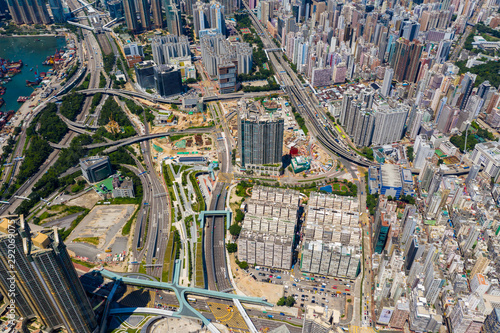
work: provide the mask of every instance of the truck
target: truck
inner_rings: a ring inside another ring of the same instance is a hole
[[[275,317],[274,316],[269,314],[269,315],[266,316],[271,319]]]
[[[281,312],[280,311],[280,315],[285,316],[285,313]]]
[[[260,266],[256,266],[255,268],[256,270],[260,270]]]

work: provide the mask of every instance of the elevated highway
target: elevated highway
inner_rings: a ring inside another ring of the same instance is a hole
[[[272,307],[273,305],[269,303],[264,299],[220,292],[197,288],[180,286],[178,282],[182,263],[182,260],[176,260],[174,270],[174,276],[173,283],[168,283],[141,279],[122,276],[114,272],[103,269],[99,271],[102,276],[124,284],[148,288],[167,290],[173,291],[179,303],[179,307],[176,312],[161,313],[165,315],[177,317],[192,317],[200,320],[209,328],[211,332],[219,332],[212,323],[199,312],[191,306],[187,300],[188,295],[218,298],[226,300],[237,300],[241,302],[249,303]],[[148,311],[149,314],[152,309],[147,310],[135,308],[129,308],[129,310],[120,310],[126,313],[137,313],[140,311]],[[110,313],[114,313],[112,309]]]
[[[300,81],[287,62],[283,59],[281,49],[275,45],[262,25],[253,12],[249,9],[248,4],[243,1],[242,3],[246,8],[252,21],[254,26],[259,32],[269,59],[282,81],[286,91],[290,97],[295,108],[302,116],[306,122],[307,128],[312,132],[314,136],[326,150],[354,164],[364,167],[369,167],[378,164],[351,152],[347,145],[335,131],[331,131],[332,125],[326,120],[330,126],[325,126],[320,123],[318,116],[321,112],[305,91],[299,89],[302,85]],[[463,169],[456,171],[449,171],[445,175],[462,175],[468,173],[468,169]],[[419,170],[413,169],[412,174],[418,174]]]
[[[179,105],[182,104],[182,99],[165,98],[153,96],[153,95],[135,91],[123,90],[112,89],[108,88],[99,88],[93,89],[82,90],[78,92],[87,95],[93,95],[100,92],[101,93],[118,96],[125,97],[125,98],[134,97],[145,99],[154,103],[160,103],[175,104]],[[258,92],[246,93],[240,92],[220,95],[208,96],[203,97],[199,99],[200,102],[205,103],[224,100],[239,99],[245,97],[250,98],[263,96],[267,96],[271,94],[283,94],[282,90],[277,90],[278,91]]]

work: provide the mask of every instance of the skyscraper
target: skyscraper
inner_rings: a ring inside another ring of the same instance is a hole
[[[381,90],[381,94],[385,97],[387,97],[389,94],[391,89],[392,81],[394,74],[394,70],[391,68],[386,68],[385,74],[384,76],[383,85]]]
[[[161,2],[160,0],[151,0],[151,7],[153,18],[153,26],[157,29],[161,29],[163,26],[162,7]]]
[[[463,77],[459,87],[459,93],[460,93],[458,101],[459,103],[459,107],[461,110],[464,109],[468,101],[473,89],[475,80],[477,76],[476,74],[472,74],[468,71]]]
[[[141,22],[141,26],[143,30],[148,30],[151,28],[150,11],[148,0],[139,0],[137,1],[139,8],[139,14]]]
[[[423,49],[423,45],[418,40],[410,42],[408,39],[400,38],[396,41],[394,53],[391,60],[391,66],[394,70],[394,74],[395,80],[402,82],[402,81],[415,82],[416,80],[419,68],[421,55]]]
[[[215,30],[218,34],[226,35],[226,27],[224,15],[225,9],[226,8],[219,3],[220,2],[214,1],[210,3],[210,27]]]
[[[62,1],[60,0],[49,0],[49,5],[51,9],[51,11],[53,15],[53,19],[55,23],[64,23],[65,21],[63,8]]]
[[[44,2],[40,0],[8,0],[7,3],[10,13],[16,25],[17,24],[50,24],[50,18],[46,7]]]
[[[436,57],[436,63],[441,64],[445,62],[448,58],[449,53],[451,49],[452,41],[453,40],[442,40],[439,45],[438,52],[437,50]]]
[[[161,97],[166,97],[177,94],[181,93],[182,86],[181,75],[179,70],[171,66],[165,65],[159,65],[154,67],[154,74],[155,86],[158,93]]]
[[[166,18],[167,28],[170,34],[180,36],[182,35],[182,31],[180,11],[178,7],[174,2],[167,0],[167,2],[171,2],[169,4],[165,6]]]
[[[32,234],[28,225],[22,216],[16,220],[3,219],[0,223],[0,290],[6,299],[11,287],[11,278],[15,279],[16,285],[14,298],[17,314],[23,317],[37,316],[48,330],[63,326],[69,333],[92,333],[98,327],[93,311],[71,261],[65,246],[58,236],[57,229],[48,229]],[[9,259],[13,252],[14,260]],[[15,262],[15,268],[11,266]]]
[[[199,32],[200,30],[204,30],[210,27],[209,23],[210,9],[209,5],[206,3],[199,1],[197,1],[193,6],[193,16],[194,30],[195,34],[198,38],[200,37]]]
[[[402,136],[409,109],[403,105],[399,105],[396,107],[391,107],[387,104],[381,104],[375,113],[375,127],[373,133],[372,143],[378,145],[382,145],[396,142],[400,140]]]
[[[135,1],[133,0],[123,0],[124,14],[127,26],[127,28],[133,32],[137,32],[139,27],[138,28],[138,23],[136,14]]]
[[[420,30],[420,24],[416,22],[406,21],[405,21],[401,23],[400,34],[399,36],[404,38],[410,41],[410,42],[417,38]]]
[[[225,12],[224,13],[225,15],[229,15],[233,14],[240,9],[241,4],[241,0],[222,0],[221,2],[223,7],[225,8]]]
[[[265,113],[262,106],[258,101],[248,106],[244,106],[244,110],[239,116],[238,123],[239,127],[238,130],[239,136],[241,164],[243,167],[248,164],[274,164],[281,163],[282,159],[284,120],[275,116],[271,115]]]

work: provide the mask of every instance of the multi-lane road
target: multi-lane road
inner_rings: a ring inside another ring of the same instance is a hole
[[[45,163],[40,167],[38,172],[24,183],[20,187],[9,200],[9,204],[3,204],[0,208],[0,214],[3,214],[9,210],[12,214],[21,203],[23,199],[15,198],[18,196],[28,197],[31,192],[34,185],[56,161],[60,151],[54,151],[49,157]],[[90,54],[97,44],[94,35],[89,33],[84,33],[84,41],[80,44],[80,48],[84,48],[85,52],[80,53],[83,57],[84,53],[87,58],[80,59],[81,63],[86,62],[91,76],[89,87],[95,88],[98,87],[100,67],[102,66],[102,58],[98,64],[98,58]],[[19,144],[15,152],[15,156],[20,156],[26,139],[26,131],[35,115],[31,115],[33,116],[27,121],[23,123],[22,130],[20,137],[20,141],[23,141],[23,144]],[[78,134],[70,131],[63,138],[59,144],[65,146]],[[88,112],[88,107],[85,112],[81,112],[77,117],[77,121],[80,121],[86,117]],[[74,9],[79,7],[78,6],[75,0],[69,2],[69,6]],[[81,11],[79,15],[85,15]],[[53,92],[55,95],[57,92]]]

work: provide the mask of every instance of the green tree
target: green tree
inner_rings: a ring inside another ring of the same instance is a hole
[[[249,266],[247,262],[245,261],[241,261],[243,262],[239,262],[238,264],[240,268],[244,270],[248,269]]]
[[[291,307],[295,304],[295,300],[293,296],[288,296],[286,299],[286,303],[285,301],[286,306]]]
[[[277,305],[280,306],[284,306],[286,303],[286,298],[284,297],[282,297],[278,300]]]
[[[226,246],[227,250],[229,253],[233,253],[237,252],[237,244],[235,243],[228,243]]]
[[[409,162],[413,162],[414,158],[414,151],[413,147],[409,146],[408,148],[407,146],[407,154],[408,160]]]
[[[240,209],[237,209],[236,211],[235,222],[236,222],[240,223],[239,222],[243,221],[245,215],[244,214]]]
[[[235,236],[239,236],[239,235],[241,231],[241,226],[237,223],[235,223],[231,225],[229,229],[231,235]]]
[[[438,165],[438,166],[444,163],[444,160],[443,159],[439,159],[437,163]]]

